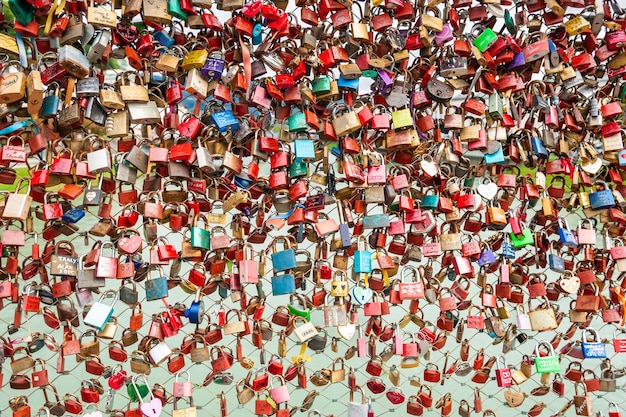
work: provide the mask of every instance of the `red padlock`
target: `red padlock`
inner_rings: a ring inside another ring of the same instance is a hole
[[[512,385],[512,378],[511,371],[507,364],[504,355],[499,355],[496,359],[497,370],[496,371],[496,378],[498,387],[508,387]]]

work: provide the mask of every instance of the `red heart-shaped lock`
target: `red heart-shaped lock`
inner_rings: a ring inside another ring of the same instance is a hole
[[[366,384],[370,391],[375,394],[379,394],[385,391],[386,387],[385,385],[380,378],[375,378],[375,377],[369,379]]]
[[[403,393],[393,386],[390,390],[386,392],[386,396],[391,403],[396,405],[399,404],[403,403],[405,401],[405,397]]]

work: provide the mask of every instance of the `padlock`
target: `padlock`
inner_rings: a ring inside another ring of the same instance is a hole
[[[501,355],[497,357],[496,362],[497,367],[496,374],[497,385],[500,387],[507,387],[511,386],[513,382],[511,374],[511,371],[506,363],[505,357]]]
[[[117,292],[112,290],[106,290],[101,296],[98,302],[94,303],[87,314],[84,318],[84,322],[89,325],[96,328],[98,330],[102,330],[113,314],[113,307],[118,298]],[[110,305],[103,304],[106,299],[112,297],[113,299]]]
[[[585,358],[599,358],[601,359],[606,358],[606,348],[604,342],[601,341],[597,331],[594,329],[590,327],[583,329],[582,342],[581,344],[583,356]],[[594,342],[589,342],[586,336],[587,331],[588,331],[594,334]]]
[[[536,343],[535,352],[535,356],[534,360],[535,366],[537,373],[543,374],[548,373],[555,373],[560,372],[560,363],[559,358],[554,352],[552,345],[545,341],[541,341]],[[540,346],[544,346],[548,348],[548,352],[546,356],[541,356],[539,350]]]

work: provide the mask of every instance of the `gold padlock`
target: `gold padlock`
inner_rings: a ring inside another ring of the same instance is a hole
[[[413,122],[410,109],[406,108],[397,110],[393,110],[391,114],[393,126],[395,130],[402,130],[409,129],[413,127]]]
[[[160,71],[171,72],[175,72],[182,58],[177,54],[169,51],[160,55],[158,60],[153,66]]]
[[[118,326],[118,321],[116,317],[111,317],[102,330],[97,333],[98,338],[108,339],[110,340],[115,338],[116,331]]]
[[[0,72],[0,103],[4,104],[13,103],[22,99],[26,93],[26,77],[20,64],[16,61],[12,61],[2,68],[2,72]],[[14,71],[9,71],[10,68]]]
[[[143,80],[136,71],[126,71],[118,76],[119,87],[122,99],[125,102],[145,102],[149,101],[148,90],[143,84]],[[135,80],[131,82],[131,78]]]
[[[183,59],[181,64],[182,70],[189,71],[195,68],[200,70],[207,60],[208,56],[208,51],[204,49],[200,49],[198,50],[193,50],[187,53]]]
[[[81,109],[77,101],[74,98],[71,103],[63,107],[59,113],[58,120],[59,126],[63,127],[67,127],[77,123],[81,120],[82,115],[81,113]]]
[[[143,15],[144,19],[161,23],[169,24],[172,20],[172,16],[169,14],[167,0],[143,0]]]
[[[577,15],[563,24],[569,36],[575,36],[591,28],[590,24],[582,15]]]
[[[87,10],[87,22],[95,27],[102,28],[107,28],[111,29],[116,28],[117,24],[117,13],[113,10],[113,6],[111,3],[111,10],[106,9],[103,7],[94,7],[94,2],[91,0],[90,5]]]
[[[426,28],[435,32],[441,32],[443,29],[443,25],[444,21],[439,16],[439,10],[435,7],[427,7],[424,13],[421,15],[422,25]],[[434,14],[429,16],[428,12],[432,12]]]
[[[346,105],[338,105],[333,109],[332,118],[332,123],[336,136],[340,137],[348,135],[360,129],[361,125],[357,113]],[[341,111],[342,115],[339,115]]]

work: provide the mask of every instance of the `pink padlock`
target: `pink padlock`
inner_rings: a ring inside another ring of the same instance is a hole
[[[273,400],[278,404],[289,401],[290,397],[289,392],[284,379],[282,376],[274,375],[270,381],[270,395]],[[273,386],[273,382],[277,377],[282,384],[275,387]]]
[[[590,219],[583,219],[578,223],[577,235],[579,244],[583,244],[596,245],[596,231]]]
[[[191,379],[190,375],[188,371],[184,370],[177,373],[176,372],[175,381],[173,385],[173,394],[175,398],[186,397],[192,397],[192,386]],[[179,377],[183,374],[187,374],[187,381],[179,381]]]
[[[435,42],[438,46],[440,46],[453,39],[454,36],[451,27],[449,23],[445,23],[441,31],[437,33],[436,34],[434,38]]]

